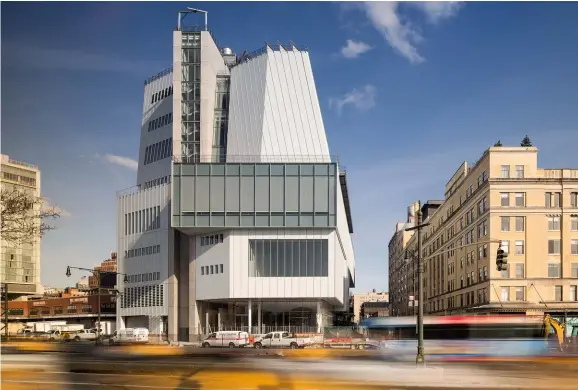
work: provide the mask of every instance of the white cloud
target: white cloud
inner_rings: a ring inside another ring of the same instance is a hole
[[[344,106],[351,105],[358,109],[363,111],[371,109],[375,106],[375,99],[377,92],[377,90],[375,86],[368,84],[360,90],[354,89],[346,94],[341,98],[333,98],[329,100],[330,108],[335,108],[338,113],[341,113]]]
[[[127,157],[108,154],[101,156],[97,154],[96,157],[99,158],[108,163],[121,166],[127,168],[131,170],[136,171],[138,167],[138,162],[131,158]]]
[[[424,40],[416,26],[411,23],[406,17],[399,12],[399,2],[365,2],[362,6],[367,16],[375,28],[382,33],[384,37],[390,45],[393,48],[412,63],[420,63],[426,60],[419,53],[416,46]],[[406,3],[423,12],[430,22],[435,23],[455,15],[461,6],[461,3],[451,2],[420,2],[418,3]]]
[[[411,5],[419,9],[424,12],[428,20],[432,23],[437,23],[445,19],[455,16],[461,7],[462,7],[463,3],[459,1],[433,1],[429,2],[412,2],[407,4]]]
[[[357,58],[362,54],[372,49],[372,47],[364,42],[348,39],[345,46],[341,49],[341,53],[343,57],[350,59]]]
[[[59,213],[61,217],[71,217],[72,215],[70,212],[65,209],[54,204],[51,199],[44,197],[43,196],[42,210],[45,211],[49,210],[54,209],[55,212]]]

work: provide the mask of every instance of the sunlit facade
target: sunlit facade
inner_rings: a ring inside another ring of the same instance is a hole
[[[513,312],[566,314],[572,316],[578,316],[578,169],[545,169],[537,167],[538,151],[535,147],[496,147],[488,148],[475,164],[463,163],[447,183],[444,200],[434,213],[425,219],[430,225],[423,229],[422,255],[425,260],[424,288],[426,313],[442,315],[465,312]],[[396,258],[409,257],[408,265],[397,262],[398,268],[390,266],[390,292],[395,287],[398,292],[402,285],[408,291],[417,291],[417,280],[412,273],[418,267],[411,267],[416,256],[401,255],[416,253],[417,235],[413,234],[401,250],[393,252]],[[508,271],[498,271],[496,267],[496,253],[500,245],[508,254]],[[405,303],[407,293],[399,297],[400,302],[393,305],[399,315],[413,314],[413,308]]]
[[[0,280],[8,285],[9,297],[42,293],[42,287],[40,283],[40,237],[36,240],[27,240],[21,243],[9,243],[2,239],[1,246],[0,271]],[[1,155],[1,182],[3,190],[15,187],[19,190],[27,192],[36,197],[40,196],[40,171],[37,166],[24,162],[14,160],[5,155]]]

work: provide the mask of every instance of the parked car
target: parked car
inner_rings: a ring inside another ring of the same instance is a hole
[[[68,341],[75,340],[73,341],[89,340],[94,341],[97,337],[96,333],[92,330],[88,329],[83,329],[76,331],[64,332],[62,338],[67,341]]]
[[[249,343],[249,336],[247,332],[235,331],[219,331],[210,334],[203,341],[202,346],[203,348],[216,347],[227,347],[231,348],[240,347],[246,347]]]
[[[293,333],[277,331],[278,332],[271,332],[263,336],[256,339],[254,343],[254,347],[258,349],[263,348],[289,348],[293,349],[302,348],[313,344],[310,338],[297,338]]]
[[[114,331],[111,338],[109,338],[109,345],[119,344],[142,343],[148,343],[149,339],[148,338],[149,333],[148,329],[144,328],[127,328]]]

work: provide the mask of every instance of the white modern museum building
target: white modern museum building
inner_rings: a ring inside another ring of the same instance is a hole
[[[128,275],[128,282],[119,281],[118,327],[147,327],[154,334],[164,334],[172,341],[187,341],[216,330],[247,330],[254,333],[288,329],[305,332],[318,332],[333,323],[334,315],[347,310],[350,290],[355,281],[355,261],[352,240],[352,227],[345,172],[330,153],[307,49],[289,45],[266,46],[256,52],[237,55],[230,49],[219,47],[208,29],[182,26],[173,33],[173,67],[145,80],[137,185],[117,194],[119,272]]]

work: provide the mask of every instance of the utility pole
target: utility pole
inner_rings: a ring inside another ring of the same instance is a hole
[[[117,275],[124,275],[124,282],[127,283],[128,281],[128,276],[123,273],[111,271],[103,271],[99,268],[95,269],[90,269],[78,267],[67,266],[66,274],[67,278],[71,276],[71,269],[74,269],[91,272],[94,276],[95,270],[98,276],[97,289],[98,289],[97,294],[97,306],[98,304],[97,313],[97,337],[95,343],[97,346],[100,342],[101,324],[101,299],[100,295],[101,289],[101,278],[103,273],[113,274]]]
[[[417,319],[418,331],[418,341],[416,361],[416,365],[425,365],[424,348],[423,346],[424,342],[424,331],[423,324],[424,306],[423,299],[424,295],[423,290],[423,283],[424,265],[422,261],[422,250],[421,229],[429,225],[429,223],[422,223],[421,202],[418,202],[418,209],[416,213],[417,219],[417,224],[413,227],[405,229],[407,231],[417,230],[417,237],[418,247],[417,251],[418,273],[418,315]]]
[[[96,342],[97,346],[100,342],[101,324],[101,298],[100,294],[101,290],[101,270],[99,267],[97,270],[98,279],[97,284],[97,303],[98,307],[97,312],[97,333]]]
[[[9,335],[8,318],[9,314],[8,305],[8,283],[3,283],[2,288],[3,297],[4,301],[3,302],[3,311],[4,331],[6,337],[10,336]]]

